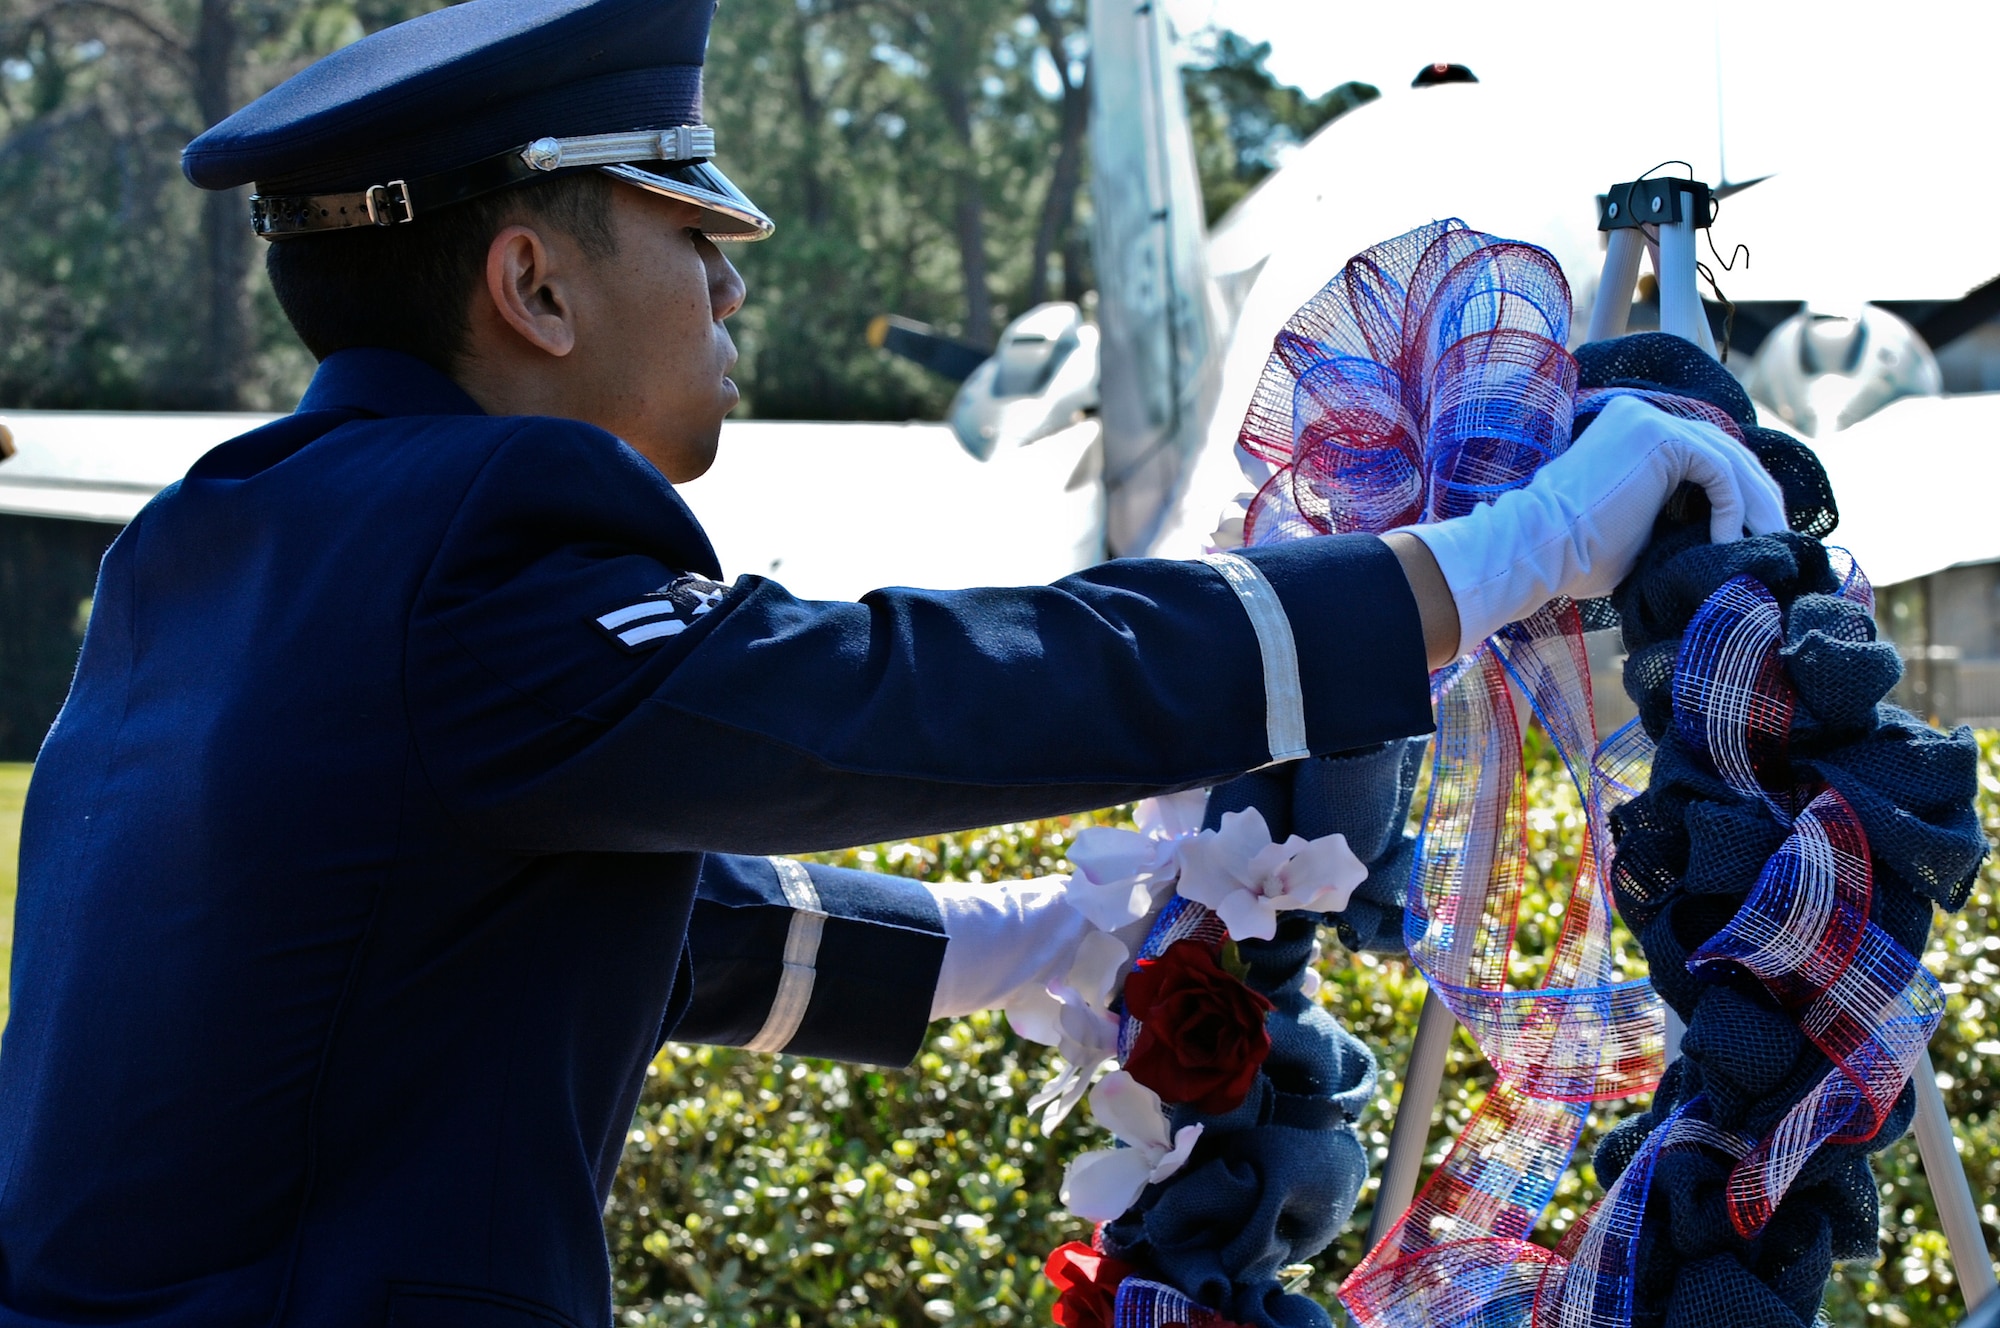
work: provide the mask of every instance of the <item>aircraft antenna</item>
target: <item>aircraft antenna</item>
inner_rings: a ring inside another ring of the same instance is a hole
[[[1718,188],[1726,187],[1729,183],[1726,158],[1725,102],[1721,15],[1718,7],[1713,16],[1713,49],[1718,141]]]

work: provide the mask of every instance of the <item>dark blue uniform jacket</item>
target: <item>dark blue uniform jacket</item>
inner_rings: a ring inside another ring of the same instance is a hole
[[[615,437],[575,421],[486,417],[449,379],[399,354],[353,350],[328,359],[295,414],[216,448],[140,514],[107,553],[73,691],[38,760],[24,825],[10,1025],[0,1052],[0,1324],[292,1325],[487,1328],[607,1324],[611,1297],[600,1217],[647,1064],[667,1036],[896,1064],[917,1050],[945,943],[933,901],[904,882],[760,857],[1083,809],[1222,778],[1269,762],[1284,710],[1314,753],[1425,731],[1430,723],[1416,609],[1393,557],[1373,538],[1306,540],[1230,564],[1118,561],[1040,589],[878,592],[857,603],[806,603],[754,575],[726,585],[704,533],[670,484]],[[1283,688],[1282,649],[1296,649],[1295,695]]]

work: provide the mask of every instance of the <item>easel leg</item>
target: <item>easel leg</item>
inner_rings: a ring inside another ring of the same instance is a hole
[[[1433,1113],[1439,1095],[1447,1053],[1456,1020],[1434,990],[1426,993],[1404,1080],[1367,1238],[1371,1250],[1410,1207],[1415,1195]]]
[[[1665,1022],[1664,1029],[1664,1064],[1670,1065],[1679,1054],[1686,1027],[1676,1012],[1671,1007],[1663,1006]]]
[[[1693,195],[1682,193],[1680,197],[1684,220],[1678,223],[1664,223],[1659,226],[1658,273],[1661,330],[1693,342],[1712,356],[1716,355],[1716,349],[1700,298],[1697,280],[1696,231],[1693,215]]]
[[[1913,1076],[1917,1094],[1915,1131],[1923,1167],[1948,1244],[1968,1313],[1982,1305],[1999,1287],[1987,1248],[1970,1184],[1956,1150],[1953,1130],[1929,1055],[1922,1057]]]
[[[1607,238],[1608,246],[1585,340],[1588,344],[1625,335],[1629,321],[1630,305],[1638,277],[1644,243],[1640,231],[1628,228],[1609,231]]]

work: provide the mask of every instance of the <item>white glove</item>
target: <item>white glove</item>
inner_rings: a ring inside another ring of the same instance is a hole
[[[1460,622],[1460,653],[1468,653],[1502,626],[1528,616],[1560,594],[1579,600],[1607,594],[1625,578],[1650,538],[1657,515],[1680,483],[1693,482],[1706,491],[1712,508],[1710,537],[1718,543],[1787,529],[1782,493],[1749,449],[1712,424],[1675,417],[1636,397],[1614,398],[1566,451],[1543,467],[1528,484],[1461,518],[1407,529],[1430,549],[1455,600]]]
[[[1066,876],[979,884],[926,885],[938,903],[948,940],[930,1016],[933,1021],[1006,1006],[1023,994],[1037,993],[1069,971],[1083,938],[1095,930],[1087,919],[1065,901]]]

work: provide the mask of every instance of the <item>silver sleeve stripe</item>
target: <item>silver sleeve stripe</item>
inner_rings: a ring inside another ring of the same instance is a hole
[[[628,646],[636,646],[650,640],[676,635],[686,630],[688,624],[676,617],[642,624],[617,633],[618,639]]]
[[[770,857],[787,901],[793,910],[786,942],[781,977],[765,1022],[757,1035],[745,1044],[747,1050],[765,1053],[782,1052],[795,1037],[809,1006],[816,977],[816,960],[827,916],[806,867],[791,858]]]
[[[1267,744],[1272,763],[1295,760],[1310,756],[1303,705],[1303,695],[1294,633],[1275,589],[1253,562],[1232,553],[1213,553],[1200,559],[1223,576],[1238,598],[1255,633],[1260,648],[1266,704]]]
[[[678,608],[672,600],[651,600],[626,607],[601,616],[596,621],[607,630],[614,630],[634,621],[674,614]]]

